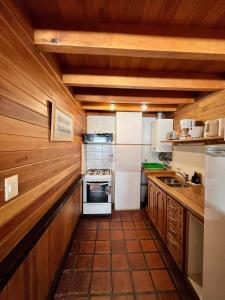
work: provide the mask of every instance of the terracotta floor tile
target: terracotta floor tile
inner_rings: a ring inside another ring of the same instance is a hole
[[[134,225],[133,222],[129,221],[123,221],[122,224],[123,228],[126,229],[134,229]]]
[[[75,293],[84,294],[88,293],[90,280],[90,273],[88,272],[82,272],[76,271],[78,272],[73,272],[71,277],[68,283],[68,293]]]
[[[146,269],[147,267],[144,256],[142,253],[136,253],[132,254],[128,254],[128,259],[130,268],[134,270],[141,269]]]
[[[145,255],[147,262],[149,268],[154,269],[160,269],[165,268],[165,265],[159,253],[154,252],[152,253],[145,253]]]
[[[141,215],[133,215],[132,218],[133,221],[142,221],[143,220],[143,216]]]
[[[81,238],[83,240],[95,240],[96,238],[96,231],[88,230],[86,231],[84,231]]]
[[[95,250],[96,253],[106,253],[110,252],[110,241],[96,241]]]
[[[74,241],[71,248],[70,253],[70,254],[74,253],[78,253],[79,252],[80,242],[76,240],[74,240]]]
[[[151,272],[153,279],[154,282],[157,290],[160,291],[175,290],[175,287],[169,275],[167,270],[152,270]]]
[[[91,293],[102,293],[111,292],[111,285],[110,276],[110,272],[93,272],[92,276]]]
[[[122,228],[122,224],[121,221],[111,221],[111,229],[121,229]]]
[[[95,221],[91,221],[93,222],[89,222],[86,224],[86,228],[84,229],[89,230],[96,230],[97,228],[97,222]]]
[[[141,248],[140,244],[138,240],[126,240],[127,250],[129,252],[140,252],[142,251]]]
[[[124,230],[124,235],[125,239],[136,239],[137,237],[136,230]]]
[[[97,235],[96,239],[99,240],[110,240],[110,230],[99,230],[97,231]]]
[[[140,243],[141,241],[141,245],[142,247],[144,252],[158,251],[156,250],[158,250],[156,246],[154,241],[152,240],[141,240]]]
[[[121,220],[124,221],[132,221],[132,216],[130,215],[121,215]]]
[[[94,241],[81,241],[80,243],[80,247],[79,252],[82,253],[93,253],[94,251],[94,245],[95,245]]]
[[[125,241],[121,240],[114,240],[112,241],[111,242],[111,249],[112,253],[117,253],[126,252],[126,246]]]
[[[123,240],[124,238],[123,231],[121,230],[112,230],[111,233],[111,239],[114,240]]]
[[[152,237],[151,232],[150,234],[149,230],[145,229],[138,229],[140,230],[136,230],[137,234],[137,238],[142,239],[151,239]]]
[[[152,295],[148,294],[144,294],[140,295],[136,295],[136,300],[157,300],[157,296],[153,294]]]
[[[113,295],[112,300],[134,300],[134,296],[132,295],[119,295],[118,296],[114,296]]]
[[[76,258],[75,267],[73,267],[77,270],[88,270],[92,269],[93,261],[93,255],[78,255]]]
[[[109,221],[100,221],[102,222],[98,222],[98,229],[103,230],[109,229],[110,228],[110,224]]]
[[[113,291],[113,292],[117,293],[122,292],[131,292],[133,291],[131,281],[131,277],[129,272],[112,272]]]
[[[145,292],[150,291],[154,291],[154,288],[153,283],[150,276],[148,271],[133,271],[132,274],[134,285],[135,291],[137,291],[141,292],[141,291]]]
[[[146,222],[140,221],[135,221],[134,224],[136,229],[146,229],[147,227],[145,223]]]
[[[94,258],[93,270],[109,270],[110,268],[110,255],[104,254],[96,254]]]
[[[159,299],[162,300],[180,300],[180,298],[177,293],[160,293],[159,295]]]
[[[128,264],[127,255],[125,254],[112,254],[112,269],[115,270],[125,270],[129,268]]]
[[[175,264],[164,245],[161,241],[158,234],[144,211],[113,211],[112,216],[108,217],[82,217],[79,223],[75,234],[75,238],[57,289],[54,299],[59,300],[155,300],[193,300],[195,298],[178,270],[175,268]]]

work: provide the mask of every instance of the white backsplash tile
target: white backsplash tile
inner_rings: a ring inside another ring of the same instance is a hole
[[[181,171],[187,173],[191,179],[195,171],[201,174],[202,175],[203,183],[204,185],[205,179],[205,146],[203,145],[186,145],[182,146],[174,146],[173,151],[172,169],[176,170],[177,169],[181,169]]]

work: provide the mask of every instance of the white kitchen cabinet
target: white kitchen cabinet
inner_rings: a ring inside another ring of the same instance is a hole
[[[163,143],[160,141],[164,140],[167,140],[167,134],[171,131],[173,130],[173,119],[156,119],[152,124],[152,151],[157,152],[172,152],[172,143]]]
[[[142,144],[142,113],[140,112],[117,112],[116,115],[116,143],[119,144]]]

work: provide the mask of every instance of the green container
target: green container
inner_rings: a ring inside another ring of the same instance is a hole
[[[160,170],[165,169],[165,166],[163,164],[159,163],[155,163],[145,162],[147,163],[142,163],[142,167],[145,169]]]

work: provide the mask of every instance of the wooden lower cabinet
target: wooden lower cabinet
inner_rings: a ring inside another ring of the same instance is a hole
[[[181,270],[183,269],[184,251],[184,208],[179,204],[178,204],[176,200],[167,195],[167,226],[166,241],[167,247],[177,264]]]
[[[148,212],[151,220],[155,226],[159,233],[161,237],[165,242],[166,238],[166,193],[156,186],[153,182],[149,181],[148,188]]]
[[[149,180],[148,185],[148,213],[151,220],[155,226],[162,239],[165,243],[169,251],[180,269],[183,270],[184,260],[184,214],[184,208],[174,199],[168,195],[160,188],[156,184]]]

